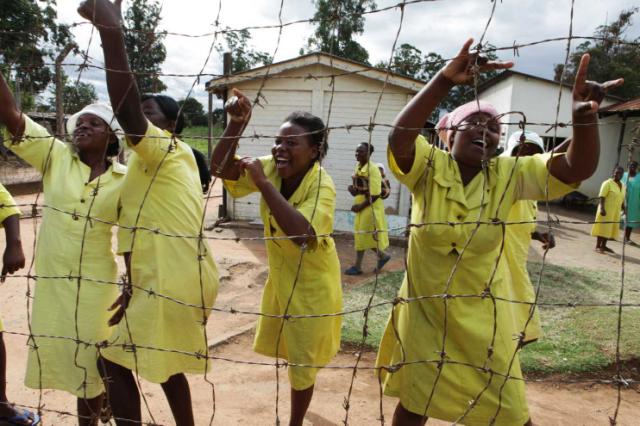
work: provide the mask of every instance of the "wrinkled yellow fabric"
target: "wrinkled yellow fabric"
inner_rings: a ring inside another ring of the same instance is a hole
[[[601,211],[599,203],[597,210],[594,223],[591,230],[591,235],[611,239],[615,239],[619,238],[621,211],[625,196],[625,189],[624,185],[618,186],[614,180],[611,178],[602,183],[599,195],[600,198],[605,198],[606,217],[600,214]]]
[[[272,315],[312,315],[336,313],[342,311],[342,295],[340,265],[334,241],[328,234],[332,233],[336,194],[333,182],[328,173],[315,162],[288,201],[288,202],[310,222],[316,235],[324,235],[309,245],[306,251],[289,239],[266,240],[269,268],[269,274],[264,288],[260,313]],[[340,346],[341,327],[342,317],[336,316],[317,318],[293,318],[286,320],[282,328],[282,319],[259,316],[253,350],[266,356],[283,358],[294,364],[324,366],[335,356]],[[316,382],[317,368],[289,367],[288,372],[292,389],[306,390]],[[260,209],[265,237],[282,237],[286,235],[271,213],[265,201],[261,198]],[[242,197],[259,190],[246,173],[236,181],[224,180],[225,186],[233,197]],[[273,157],[260,157],[266,177],[279,190],[282,180],[278,175]]]
[[[180,373],[204,373],[210,362],[195,355],[206,355],[208,351],[204,328],[214,302],[218,286],[218,273],[207,242],[196,238],[201,232],[204,209],[203,196],[197,167],[191,147],[178,140],[172,140],[170,134],[149,123],[147,132],[137,145],[129,145],[133,151],[129,160],[129,170],[122,190],[120,224],[118,235],[118,253],[131,252],[131,278],[134,285],[132,297],[124,318],[118,325],[110,342],[111,346],[101,351],[105,358],[134,371],[147,380],[156,383],[164,383],[173,375]],[[131,349],[120,346],[136,344],[135,356]],[[171,351],[188,352],[183,354]]]
[[[20,215],[21,212],[15,204],[16,204],[13,198],[7,189],[0,183],[0,228],[3,228],[3,223],[8,217],[16,215]],[[4,326],[0,317],[0,332],[4,331]]]
[[[389,240],[387,230],[387,224],[383,200],[379,197],[373,204],[355,214],[355,219],[354,226],[356,233],[354,237],[356,251],[371,249],[385,250],[389,245]],[[375,163],[370,161],[365,165],[361,167],[358,162],[355,169],[354,175],[367,179],[371,196],[379,196],[381,193],[381,188],[382,180],[380,171]],[[354,205],[364,202],[368,197],[363,194],[357,194],[354,199]],[[371,231],[384,231],[376,234],[370,233],[358,233],[358,231],[373,232]]]
[[[537,227],[535,222],[538,210],[536,202],[531,200],[520,200],[513,205],[509,213],[508,222],[528,222],[519,224],[511,224],[506,226],[506,233],[504,251],[510,276],[513,283],[508,287],[511,291],[510,300],[533,303],[535,299],[535,291],[530,279],[527,267],[529,249],[532,240],[531,236]],[[529,342],[540,338],[542,334],[539,312],[536,305],[533,309],[533,315],[527,325],[532,305],[517,303],[513,303],[515,326],[516,331],[525,331],[524,342]]]
[[[495,158],[490,161],[486,174],[480,173],[465,186],[462,182],[457,164],[449,154],[428,144],[422,136],[417,136],[415,159],[410,171],[405,174],[398,167],[392,153],[388,150],[388,160],[392,172],[413,194],[411,220],[412,224],[433,223],[411,228],[408,256],[408,268],[398,295],[403,298],[439,295],[480,295],[489,290],[496,297],[508,297],[510,280],[506,278],[505,262],[497,260],[504,233],[499,221],[505,221],[514,202],[520,199],[541,199],[545,197],[548,155],[537,155],[520,159],[516,162],[514,157]],[[396,371],[380,370],[385,393],[399,398],[404,408],[418,414],[453,422],[464,416],[459,423],[469,425],[486,425],[497,412],[501,386],[506,374],[522,378],[516,347],[513,312],[509,302],[494,301],[489,297],[434,297],[395,305],[379,348],[377,366],[388,366],[407,362]],[[523,425],[529,417],[523,381],[511,379],[504,387],[496,425]],[[575,189],[549,176],[550,199]],[[453,226],[450,222],[471,222],[487,221],[478,227],[473,223]],[[441,351],[446,356],[439,375],[438,366]],[[482,393],[474,407],[469,403]],[[511,370],[507,367],[515,355]],[[495,323],[496,331],[492,340]]]
[[[16,205],[15,201],[8,190],[0,182],[0,228],[3,228],[3,223],[8,217],[21,214],[20,209]]]
[[[37,278],[31,318],[31,331],[35,337],[29,339],[30,346],[25,383],[30,388],[57,389],[66,391],[82,398],[94,398],[103,392],[104,388],[97,369],[97,348],[93,345],[109,337],[111,330],[106,324],[111,315],[107,310],[118,295],[118,286],[110,283],[118,281],[117,267],[112,246],[112,224],[117,222],[118,201],[127,168],[115,161],[105,173],[89,182],[91,169],[81,161],[72,146],[52,137],[46,129],[26,117],[24,138],[13,144],[9,134],[5,139],[5,145],[43,174],[44,204],[37,242],[35,264]],[[83,276],[83,280],[63,278],[69,276]],[[77,338],[84,343],[78,345],[72,340]],[[86,220],[87,215],[100,220]]]

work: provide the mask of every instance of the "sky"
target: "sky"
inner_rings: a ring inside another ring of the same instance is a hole
[[[220,7],[219,27],[241,28],[268,25],[278,25],[280,5],[282,1],[282,23],[312,18],[315,10],[311,0],[159,0],[162,5],[162,19],[159,29],[186,34],[206,34],[214,31],[217,13]],[[467,37],[474,37],[477,41],[484,31],[494,3],[489,0],[444,0],[407,4],[397,46],[403,43],[412,44],[424,53],[436,52],[445,57],[453,57]],[[495,0],[495,14],[487,30],[485,40],[499,47],[556,37],[566,37],[569,32],[571,0]],[[204,67],[204,73],[222,73],[222,59],[215,49],[206,65],[204,64],[215,37],[188,38],[169,34],[165,40],[167,56],[161,72],[171,74],[196,74]],[[369,51],[370,62],[388,61],[400,22],[401,13],[398,7],[387,11],[367,15],[364,33],[355,39]],[[515,70],[546,78],[552,78],[554,65],[564,62],[566,41],[559,41],[521,49],[515,58],[512,50],[499,52],[500,59],[515,61]],[[575,0],[573,27],[573,35],[591,36],[597,26],[613,21],[621,10],[638,5],[637,0]],[[275,62],[296,57],[315,27],[307,22],[283,27]],[[198,82],[194,77],[161,77],[168,87],[167,93],[177,99],[183,99],[189,92],[206,106],[207,100],[204,84],[207,78],[203,78]],[[97,34],[90,38],[91,25],[77,25],[73,31],[82,50],[88,49],[95,65],[103,66],[102,52]],[[251,30],[253,48],[273,54],[277,46],[278,32],[278,28]],[[58,13],[60,22],[72,23],[85,21],[75,12],[80,0],[58,0]],[[82,80],[94,84],[101,100],[107,100],[104,71],[89,69],[82,72]],[[634,19],[633,26],[627,34],[632,38],[640,37],[640,12]],[[376,0],[378,8],[395,5],[402,0]],[[68,57],[66,62],[74,63],[82,62],[79,58]],[[125,10],[133,0],[124,0],[123,5]],[[73,76],[77,76],[73,68],[65,68]]]

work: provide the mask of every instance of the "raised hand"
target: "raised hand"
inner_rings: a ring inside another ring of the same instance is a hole
[[[470,53],[469,50],[473,42],[473,38],[469,38],[465,43],[457,56],[442,69],[441,73],[454,84],[471,84],[474,80],[474,76],[476,72],[484,72],[494,70],[511,68],[515,64],[512,62],[490,61],[485,57],[481,56],[477,53]]]
[[[83,17],[99,27],[119,27],[121,24],[121,8],[122,0],[115,0],[112,2],[108,0],[85,0],[80,5],[77,12]]]
[[[232,91],[233,95],[225,104],[224,108],[226,113],[229,114],[230,121],[247,124],[251,116],[252,109],[251,102],[240,90],[233,88]]]
[[[584,54],[581,59],[576,75],[573,90],[573,106],[572,108],[574,117],[581,117],[597,113],[600,104],[609,90],[618,87],[624,83],[624,79],[620,78],[601,83],[586,80],[587,73],[590,60],[590,54]]]

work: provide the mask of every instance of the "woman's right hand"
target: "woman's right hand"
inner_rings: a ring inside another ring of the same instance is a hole
[[[601,216],[605,216],[607,215],[606,211],[602,208],[600,210],[600,214]]]
[[[457,85],[462,84],[468,84],[473,83],[476,72],[484,72],[494,70],[511,68],[515,64],[512,62],[490,61],[485,57],[481,56],[477,53],[470,53],[469,50],[474,40],[470,38],[465,43],[457,56],[450,61],[440,72],[452,83]]]
[[[230,120],[237,123],[241,123],[245,124],[249,122],[251,116],[252,108],[251,102],[240,90],[233,88],[232,90],[233,96],[227,100],[224,107],[225,111],[229,116]]]

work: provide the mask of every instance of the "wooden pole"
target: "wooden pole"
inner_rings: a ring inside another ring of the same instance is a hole
[[[56,113],[56,130],[55,132],[59,138],[63,139],[65,135],[64,116],[65,115],[64,110],[64,73],[62,69],[62,64],[64,60],[72,50],[76,47],[75,43],[71,43],[65,46],[65,47],[55,60],[55,91]]]

